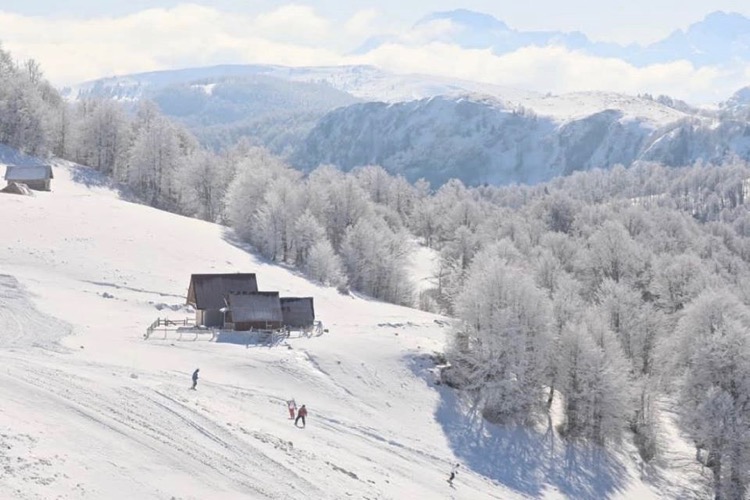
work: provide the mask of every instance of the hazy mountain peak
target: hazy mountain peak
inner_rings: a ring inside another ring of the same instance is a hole
[[[745,108],[750,107],[750,85],[739,90],[732,95],[728,101],[722,104],[722,107],[730,109],[734,109]]]
[[[613,43],[593,42],[582,32],[544,31],[527,31],[514,29],[491,15],[465,9],[457,9],[432,13],[418,21],[412,28],[412,32],[401,36],[383,37],[373,37],[360,46],[354,53],[361,54],[374,50],[386,42],[405,43],[438,41],[472,49],[490,49],[497,54],[509,53],[524,47],[562,46],[572,50],[582,50],[596,56],[621,59],[637,66],[686,60],[697,66],[730,64],[739,61],[750,61],[750,19],[738,13],[718,11],[709,14],[702,20],[691,25],[687,29],[674,31],[668,37],[647,46],[636,44],[624,46]],[[438,25],[444,22],[449,28]]]
[[[491,15],[465,9],[456,9],[456,10],[437,12],[430,14],[423,18],[414,25],[417,26],[438,20],[448,20],[459,25],[477,30],[490,31],[510,31],[509,27],[503,22]]]
[[[703,33],[712,33],[723,36],[750,35],[750,19],[738,13],[732,12],[716,11],[709,14],[700,22],[691,25],[688,29],[688,33],[694,32]]]

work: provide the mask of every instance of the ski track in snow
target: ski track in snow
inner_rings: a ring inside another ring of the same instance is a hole
[[[0,373],[0,386],[15,386],[34,392],[96,425],[101,426],[169,459],[174,467],[185,468],[193,473],[199,473],[208,484],[216,481],[215,476],[222,477],[237,485],[240,490],[267,498],[286,498],[306,492],[318,498],[328,498],[315,485],[297,475],[294,470],[278,462],[186,404],[189,400],[181,401],[164,391],[175,393],[185,390],[176,386],[166,386],[161,390],[128,386],[112,387],[61,370],[2,356],[3,363],[9,374]],[[287,484],[259,480],[260,477],[287,477]]]

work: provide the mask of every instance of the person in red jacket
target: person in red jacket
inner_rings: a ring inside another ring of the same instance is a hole
[[[307,410],[305,405],[303,404],[299,409],[297,413],[297,416],[295,420],[295,425],[296,427],[298,422],[301,418],[302,422],[302,426],[304,429],[305,425],[305,419],[307,415]]]
[[[287,401],[288,409],[290,417],[290,419],[295,419],[295,415],[297,407],[294,399]]]

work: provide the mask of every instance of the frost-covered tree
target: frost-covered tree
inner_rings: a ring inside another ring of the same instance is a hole
[[[179,181],[183,194],[183,209],[186,213],[210,222],[220,222],[223,218],[224,200],[233,172],[225,157],[203,150],[197,150],[184,159],[179,174]]]
[[[623,354],[618,341],[607,325],[607,321],[590,313],[580,322],[567,324],[562,333],[559,345],[558,387],[564,398],[565,419],[562,430],[565,435],[574,438],[587,438],[601,444],[608,440],[619,440],[629,422],[629,410],[631,406],[631,394],[628,363]]]
[[[678,322],[675,353],[678,367],[682,372],[680,397],[682,422],[699,448],[705,452],[705,464],[713,471],[715,499],[741,500],[747,497],[750,466],[750,368],[750,310],[727,291],[709,291],[702,294],[686,307],[684,315]]]
[[[593,285],[597,286],[605,279],[610,279],[616,282],[634,278],[639,266],[642,262],[638,247],[621,224],[614,221],[605,221],[591,236],[588,241],[589,248],[583,264],[588,273]]]
[[[281,177],[270,183],[268,187],[262,202],[255,213],[253,222],[254,228],[250,239],[260,251],[271,260],[286,262],[292,259],[295,222],[299,216],[301,205],[297,172],[289,171],[287,176]]]
[[[708,282],[707,276],[700,258],[692,254],[669,255],[665,254],[655,262],[655,272],[650,288],[655,304],[661,309],[668,313],[674,313],[681,310],[704,290]]]
[[[463,324],[455,334],[448,357],[466,383],[466,389],[478,396],[485,417],[497,422],[521,422],[534,420],[543,407],[543,393],[550,340],[550,304],[543,291],[537,288],[526,273],[505,263],[500,257],[477,260],[472,266],[464,289],[457,300],[456,311]]]
[[[133,142],[129,152],[128,166],[122,176],[127,183],[152,206],[178,211],[181,206],[181,191],[178,180],[178,172],[195,147],[195,142],[184,129],[176,125],[164,117],[152,103],[144,102],[139,109],[134,123]]]
[[[76,136],[75,154],[77,162],[90,166],[106,174],[114,174],[117,178],[123,174],[128,157],[128,151],[131,146],[131,132],[125,112],[119,104],[110,100],[86,100],[78,103],[78,132]]]
[[[307,182],[309,202],[308,207],[320,223],[324,225],[327,236],[336,251],[340,250],[347,229],[356,225],[359,220],[369,215],[372,210],[371,203],[367,194],[352,176],[348,176],[330,166],[321,166],[311,173]]]
[[[227,219],[241,238],[251,241],[253,234],[256,214],[264,203],[265,195],[273,181],[290,173],[289,167],[281,160],[262,148],[250,148],[241,155],[235,168],[236,176],[229,185],[225,199]]]
[[[14,61],[11,55],[0,47],[0,142],[28,154],[42,156],[49,154],[55,144],[55,127],[60,109],[65,105],[59,95],[49,83],[44,79],[38,64],[32,60],[19,64]]]
[[[305,261],[303,268],[306,274],[312,279],[324,285],[336,287],[342,289],[346,287],[347,281],[343,266],[341,259],[334,251],[330,243],[327,239],[322,239],[313,244]]]
[[[307,210],[299,216],[295,222],[292,234],[292,243],[295,253],[294,261],[297,266],[301,267],[305,267],[312,249],[316,243],[324,240],[327,241],[325,231],[323,227],[312,214],[309,210]]]
[[[413,285],[409,280],[405,269],[411,249],[411,244],[405,234],[392,232],[382,220],[370,217],[359,221],[347,230],[341,245],[341,254],[347,273],[348,280],[351,286],[374,297],[400,304],[411,304],[413,300]]]

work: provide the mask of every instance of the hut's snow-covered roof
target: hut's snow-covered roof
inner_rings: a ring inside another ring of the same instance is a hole
[[[42,180],[46,180],[54,178],[54,177],[51,165],[23,166],[9,165],[6,167],[5,180],[10,181],[20,182]]]

